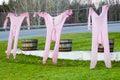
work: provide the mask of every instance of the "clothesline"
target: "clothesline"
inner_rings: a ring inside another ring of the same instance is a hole
[[[47,10],[44,10],[44,11],[34,11],[34,10],[33,11],[24,11],[24,12],[34,13],[34,12],[48,12],[48,13],[54,13],[54,14],[58,14],[64,12],[65,10],[47,11]],[[95,9],[95,7],[91,6],[85,8],[79,8],[79,9],[71,9],[74,12],[74,11],[88,10],[91,7]],[[21,12],[13,11],[13,12],[11,11],[12,13],[16,13],[16,14]],[[102,6],[99,6],[100,9]],[[109,6],[110,6],[110,5]],[[22,13],[22,12],[21,13]]]

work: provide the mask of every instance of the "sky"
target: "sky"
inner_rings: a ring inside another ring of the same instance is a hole
[[[4,1],[7,5],[9,2],[9,0],[0,0],[0,5],[4,4],[3,3]]]

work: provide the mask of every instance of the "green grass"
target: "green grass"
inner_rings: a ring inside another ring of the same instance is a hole
[[[47,63],[46,65],[42,65],[41,62],[42,62],[42,58],[40,57],[30,56],[32,55],[27,56],[20,54],[22,55],[17,55],[17,59],[15,61],[12,57],[12,55],[11,55],[9,60],[6,59],[5,51],[7,47],[7,41],[0,41],[0,80],[120,80],[119,76],[120,74],[120,62],[116,62],[112,61],[112,68],[110,69],[106,69],[104,63],[105,62],[99,61],[95,69],[90,71],[89,66],[89,61],[68,60],[61,60],[59,59],[57,64],[55,65],[53,65],[51,59],[48,59]],[[91,33],[76,33],[74,34],[64,34],[60,37],[63,39],[72,39],[73,43],[73,50],[91,50]],[[120,51],[120,33],[109,33],[109,36],[110,38],[114,38],[115,42],[115,46],[114,50],[116,51]],[[34,37],[28,39],[38,39],[39,41],[38,45],[38,49],[43,50],[44,48],[45,41],[45,37]],[[20,38],[18,47],[21,48],[21,39]],[[54,45],[54,43],[52,43],[51,49],[53,49]]]
[[[90,52],[91,48],[91,33],[75,33],[73,34],[63,34],[61,37],[61,39],[72,39],[72,50],[80,50],[84,51],[85,50],[89,50]],[[114,51],[120,51],[120,31],[119,33],[113,32],[115,33],[109,33],[109,37],[110,39],[114,39],[114,44],[115,42],[114,46],[115,44]],[[33,37],[28,39],[38,39],[39,43],[38,44],[38,50],[44,50],[45,42],[45,37]],[[51,49],[54,49],[54,41],[51,46]],[[19,40],[19,44],[21,44],[21,40]],[[21,45],[17,46],[20,48],[21,48]]]

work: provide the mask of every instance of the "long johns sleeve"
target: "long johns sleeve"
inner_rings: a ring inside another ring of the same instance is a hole
[[[45,12],[41,12],[37,14],[41,17],[43,17],[48,13]]]
[[[5,19],[3,26],[4,30],[7,26],[7,25],[9,18],[9,14],[10,14],[9,12]]]
[[[110,6],[108,4],[106,7],[108,11]]]
[[[30,22],[29,13],[27,11],[26,18],[27,22],[28,30],[30,30]]]
[[[88,30],[90,30],[92,26],[91,23],[92,25],[91,16],[91,12],[92,14],[91,8],[89,8],[89,12],[88,19]]]
[[[44,12],[34,12],[33,18],[34,17],[38,16],[37,15],[41,17],[43,17],[48,13]]]
[[[64,18],[65,15],[66,18],[70,16],[71,14],[72,16],[72,10],[69,10],[65,11],[63,14],[62,12]]]
[[[33,18],[34,17],[36,17],[38,13],[39,12],[34,12]]]

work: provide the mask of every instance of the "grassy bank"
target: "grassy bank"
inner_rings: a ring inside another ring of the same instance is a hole
[[[99,62],[94,70],[90,70],[89,67],[89,61],[82,61],[74,60],[76,61],[68,60],[58,60],[58,64],[54,65],[52,64],[51,59],[48,59],[48,61],[46,65],[43,65],[41,64],[42,58],[33,56],[17,55],[17,59],[16,60],[12,59],[12,54],[9,60],[6,59],[5,52],[7,45],[7,41],[0,41],[0,80],[119,80],[120,70],[120,62],[112,62],[112,68],[110,69],[106,69],[104,64],[105,63],[101,61]],[[60,37],[63,39],[72,39],[73,43],[73,50],[91,50],[91,33],[75,33],[73,34],[65,34]],[[109,33],[109,37],[112,38],[114,38],[115,42],[114,51],[120,51],[120,33]],[[38,49],[43,51],[45,42],[45,37],[34,37],[28,39],[38,39],[39,43],[38,44]],[[20,39],[19,42],[18,47],[21,48],[21,40],[23,39]],[[54,45],[54,43],[52,43],[51,49],[53,49]]]

